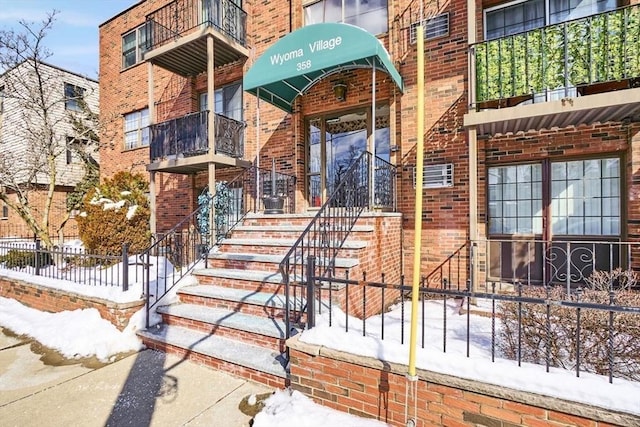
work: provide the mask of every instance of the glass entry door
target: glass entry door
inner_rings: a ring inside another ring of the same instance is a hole
[[[307,176],[308,202],[310,207],[320,207],[325,200],[330,196],[351,164],[367,149],[371,130],[371,108],[346,113],[334,114],[312,118],[308,120],[308,147]],[[388,106],[382,106],[376,109],[376,156],[388,161],[390,156],[389,119],[389,111]]]

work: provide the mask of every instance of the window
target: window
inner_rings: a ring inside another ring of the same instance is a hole
[[[79,140],[73,137],[66,137],[66,164],[68,165],[73,163],[73,159],[78,156],[76,154],[74,157],[74,153],[77,153],[78,150],[85,150],[88,144],[88,140],[84,139]]]
[[[243,100],[242,95],[242,85],[240,81],[239,82],[227,85],[215,90],[214,95],[214,111],[217,113],[239,121],[243,121],[243,109],[242,104]],[[207,110],[207,92],[200,94],[200,111],[203,111]]]
[[[553,234],[570,235],[620,235],[620,163],[619,159],[588,160],[551,163],[551,214],[552,230]]]
[[[3,113],[4,109],[5,88],[4,86],[0,86],[0,113]]]
[[[149,145],[149,108],[130,113],[124,116],[125,149],[131,149]]]
[[[489,168],[488,185],[489,232],[493,234],[542,234],[542,169],[540,163],[523,165]]]
[[[547,162],[536,164],[506,166],[489,168],[488,185],[489,233],[494,234],[546,234],[543,228],[543,206],[548,206],[551,223],[549,232],[554,235],[597,236],[617,236],[621,234],[620,205],[620,194],[621,178],[620,159],[616,158]],[[550,180],[542,182],[543,170],[547,170]],[[543,187],[547,188],[548,196],[544,196]]]
[[[527,0],[513,2],[485,10],[485,31],[486,39],[492,39],[530,30],[544,26],[582,17],[609,10],[615,9],[617,0]]]
[[[80,101],[84,96],[85,89],[78,86],[72,85],[74,84],[64,83],[65,107],[66,110],[75,111],[81,111],[82,107]]]
[[[122,53],[123,59],[122,68],[128,68],[142,61],[143,59],[143,54],[147,51],[150,40],[148,40],[148,34],[150,34],[150,25],[144,24],[124,35],[122,39]]]
[[[2,209],[2,214],[1,219],[8,219],[9,213],[9,209],[7,205],[5,204],[3,204]]]
[[[304,7],[304,13],[305,25],[327,22],[348,23],[362,28],[375,35],[388,32],[388,13],[387,0],[320,0]]]

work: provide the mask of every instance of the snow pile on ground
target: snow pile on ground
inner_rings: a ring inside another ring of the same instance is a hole
[[[120,331],[108,321],[102,318],[96,309],[81,309],[56,313],[43,312],[27,307],[12,299],[0,297],[0,326],[7,328],[17,334],[30,336],[45,346],[57,350],[66,358],[73,359],[95,356],[103,362],[111,361],[113,355],[120,353],[139,350],[144,347],[134,333],[142,327],[144,322],[144,309],[134,314],[125,330]]]
[[[264,409],[254,417],[253,427],[318,427],[333,426],[356,427],[386,427],[388,424],[375,420],[356,417],[349,414],[318,405],[298,391],[283,390],[277,392],[266,400]]]

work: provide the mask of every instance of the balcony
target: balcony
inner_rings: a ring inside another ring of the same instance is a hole
[[[209,111],[188,114],[183,117],[151,125],[150,160],[149,170],[163,171],[179,173],[191,173],[207,169],[207,164],[213,162],[221,165],[234,166],[239,164],[236,160],[242,159],[244,155],[244,123],[219,114],[215,114],[215,135],[213,139],[215,150],[210,150],[210,139],[208,135],[208,129]]]
[[[144,59],[180,75],[187,76],[194,76],[206,71],[208,54],[207,41],[208,36],[213,37],[214,42],[213,57],[215,66],[221,66],[249,56],[246,47],[246,25],[247,13],[232,0],[176,0],[146,16],[146,26],[147,50]]]
[[[494,134],[611,121],[619,121],[636,118],[640,113],[640,6],[632,6],[472,45],[470,53],[471,76],[476,88],[470,92],[470,113],[465,116],[465,125],[477,127],[479,134]]]

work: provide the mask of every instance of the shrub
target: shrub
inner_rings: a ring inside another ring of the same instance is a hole
[[[116,256],[121,254],[123,243],[128,243],[130,253],[138,253],[149,246],[151,234],[149,228],[150,209],[146,194],[148,190],[148,183],[142,175],[125,172],[119,172],[86,195],[83,204],[84,210],[77,218],[80,237],[88,252]]]
[[[608,305],[612,295],[615,305],[640,307],[640,293],[630,289],[637,281],[636,273],[619,269],[611,272],[595,272],[586,282],[585,288],[568,296],[563,288],[551,288],[529,287],[523,288],[523,296],[546,299],[548,304],[523,303],[521,311],[521,357],[523,361],[545,365],[548,351],[550,366],[575,370],[577,363],[577,344],[580,343],[580,371],[604,375],[609,375],[609,358],[612,357],[614,376],[640,382],[640,316],[632,313],[614,313],[610,323],[610,311],[581,308],[580,313],[580,332],[578,336],[577,308],[560,305],[558,301],[576,301],[578,297],[580,302]],[[499,304],[499,314],[501,321],[499,348],[506,358],[516,359],[518,352],[518,303],[508,302]],[[618,287],[611,290],[610,283],[619,283]],[[612,339],[610,344],[610,326]]]
[[[9,250],[6,255],[0,256],[0,263],[4,263],[5,267],[10,269],[19,268],[23,268],[28,266],[35,267],[36,265],[36,258],[35,251]],[[44,267],[53,264],[50,252],[39,252],[39,266]]]

